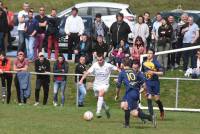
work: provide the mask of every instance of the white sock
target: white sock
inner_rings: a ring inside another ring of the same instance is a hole
[[[98,97],[97,106],[97,113],[100,113],[101,111],[102,106],[104,101],[103,102],[103,97]]]

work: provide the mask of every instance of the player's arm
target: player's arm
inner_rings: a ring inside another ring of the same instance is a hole
[[[88,71],[87,71],[85,72],[84,73],[80,81],[79,80],[79,84],[82,84],[84,79],[91,73]]]
[[[121,85],[123,80],[122,73],[120,73],[118,77],[118,80],[116,86],[116,92],[115,101],[119,99],[120,89],[121,91]]]

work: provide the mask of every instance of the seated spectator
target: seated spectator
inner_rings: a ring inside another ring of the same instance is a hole
[[[117,49],[119,50],[115,49],[112,53],[113,57],[114,57],[114,63],[116,63],[116,65],[119,69],[120,67],[120,66],[122,62],[122,61],[125,57],[125,53],[124,53],[122,48]]]
[[[136,37],[136,38],[135,42],[133,46],[131,55],[132,55],[131,59],[136,61],[140,61],[140,55],[147,53],[146,52],[146,48],[144,47],[144,43],[141,37],[140,36]]]
[[[78,85],[79,89],[79,93],[77,94],[79,94],[78,105],[79,107],[83,107],[84,105],[84,100],[86,93],[86,79],[84,79],[83,84],[79,85],[81,84]],[[84,56],[80,56],[79,62],[76,67],[75,72],[75,74],[84,74],[86,71],[86,63],[85,65],[86,61],[86,57]],[[75,83],[77,84],[77,77],[75,77]],[[78,81],[80,81],[82,77],[83,76],[79,76],[79,80]]]
[[[129,57],[130,55],[130,53],[129,44],[124,41],[126,40],[121,40],[119,46],[120,47],[122,48],[123,52],[125,55],[125,57]]]
[[[81,56],[81,55],[85,55],[87,59],[85,60],[88,61],[89,59],[89,55],[90,51],[89,53],[90,45],[87,39],[87,35],[85,34],[82,35],[82,40],[80,42],[76,47],[74,51],[75,55],[75,62],[78,63]]]
[[[158,39],[157,48],[158,52],[163,51],[170,50],[171,44],[171,39],[173,31],[173,28],[172,27],[167,20],[163,19],[162,20],[162,25],[159,27],[158,32]],[[166,54],[162,55],[159,55],[158,58],[159,63],[162,65],[165,70],[167,70],[168,64],[168,55]]]
[[[93,55],[94,58],[92,59],[95,60],[98,54],[103,54],[104,58],[105,57],[107,56],[108,48],[107,43],[106,45],[103,41],[103,36],[98,36],[97,39],[97,44],[94,46]]]
[[[61,106],[64,106],[65,98],[65,91],[67,76],[61,75],[54,75],[54,93],[53,104],[54,106],[58,106],[58,91],[60,88],[61,92]],[[54,64],[53,69],[53,73],[60,73],[64,74],[68,73],[68,63],[66,62],[64,57],[63,54],[59,54],[58,59]]]
[[[25,39],[27,54],[27,58],[31,61],[35,60],[34,59],[34,48],[36,36],[38,27],[38,23],[36,19],[33,18],[33,12],[31,11],[29,11],[28,15],[29,19],[26,23],[25,21]]]
[[[25,56],[24,52],[20,51],[17,53],[17,58],[14,62],[14,68],[13,70],[18,72],[16,73],[22,72],[26,72],[28,69],[28,61],[25,57]],[[26,98],[22,98],[24,99],[22,101],[21,98],[20,93],[21,95],[19,80],[17,76],[18,75],[16,75],[14,80],[16,88],[17,93],[17,97],[19,105],[23,104],[21,103],[26,103]]]
[[[43,101],[43,105],[46,105],[48,98],[49,91],[50,77],[49,75],[37,75],[36,81],[35,96],[35,104],[34,104],[35,106],[39,105],[39,96],[41,85],[43,88],[44,97]],[[49,60],[48,60],[44,57],[44,53],[40,51],[39,56],[37,60],[35,60],[35,72],[41,73],[45,73],[50,72],[50,64]]]
[[[8,105],[9,104],[11,95],[12,77],[13,78],[11,73],[5,73],[5,71],[11,71],[11,63],[10,59],[7,58],[5,53],[3,52],[1,52],[0,55],[0,73],[2,88],[2,101],[4,102],[6,97],[7,97],[6,101]]]

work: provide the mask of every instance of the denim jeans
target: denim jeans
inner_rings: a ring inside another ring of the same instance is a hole
[[[34,49],[35,41],[35,37],[30,36],[25,39],[26,45],[27,54],[27,58],[30,60],[33,60],[34,56]]]
[[[4,33],[2,32],[0,32],[0,50],[4,50],[4,40],[3,42],[4,37]]]
[[[54,102],[57,103],[58,101],[58,96],[57,98],[58,94],[58,91],[60,88],[61,92],[61,104],[65,105],[64,104],[65,100],[65,95],[64,95],[66,83],[66,81],[57,81],[57,79],[54,83]]]
[[[18,51],[22,50],[22,51],[26,52],[24,51],[26,50],[24,45],[25,39],[25,32],[23,30],[19,30],[18,32],[19,38]]]
[[[38,58],[37,57],[39,52],[41,52],[43,43],[45,36],[45,34],[43,33],[41,34],[37,34],[36,37],[34,49],[34,59]]]
[[[85,84],[81,84],[80,86],[79,84],[79,95],[78,102],[79,104],[83,104],[86,93],[86,85]]]

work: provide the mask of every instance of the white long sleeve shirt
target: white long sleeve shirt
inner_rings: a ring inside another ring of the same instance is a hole
[[[65,32],[66,34],[73,33],[77,33],[81,35],[82,33],[83,35],[84,29],[84,24],[82,18],[79,16],[75,16],[75,17],[71,15],[72,16],[70,16],[66,19],[65,28]]]
[[[134,41],[138,35],[139,36],[142,37],[143,41],[146,42],[146,38],[148,38],[149,34],[149,28],[147,24],[146,23],[142,23],[142,24],[137,23],[137,25],[136,23],[133,29],[133,31]]]

